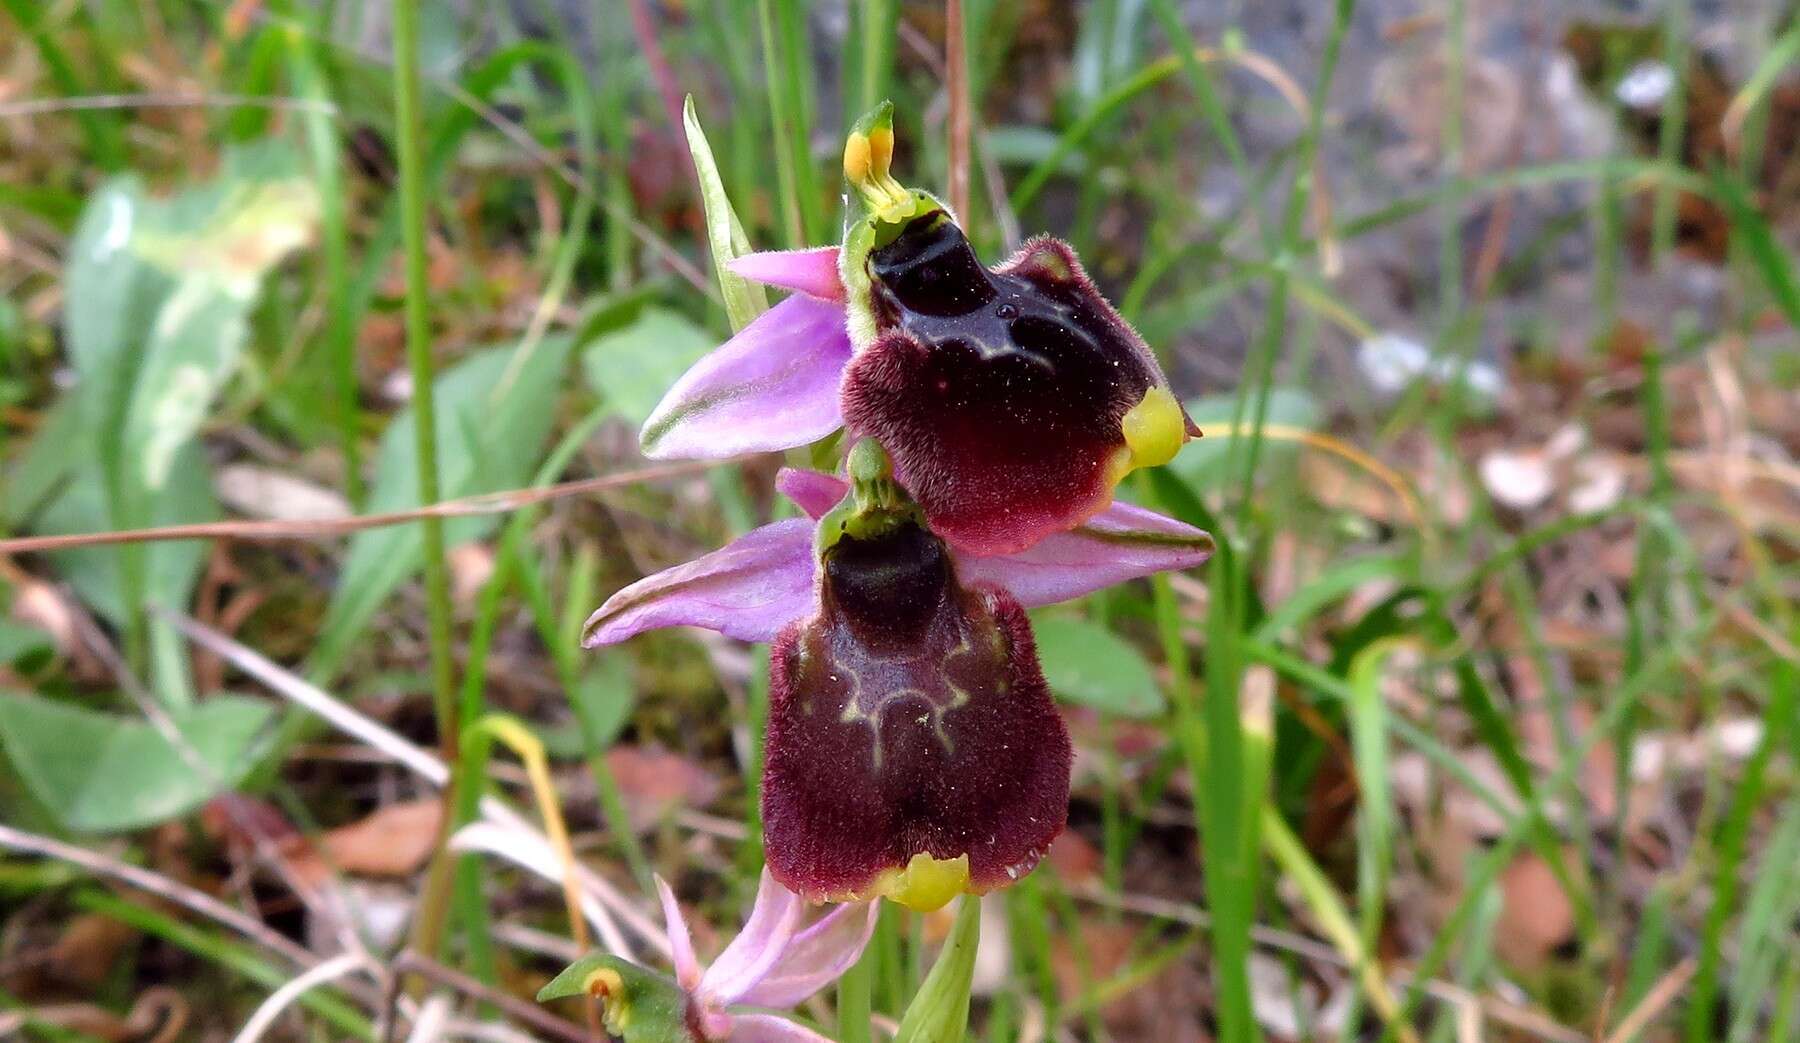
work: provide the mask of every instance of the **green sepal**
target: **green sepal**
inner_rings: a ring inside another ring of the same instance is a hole
[[[974,895],[961,899],[954,925],[935,963],[904,1013],[894,1043],[960,1043],[966,1036],[974,964],[980,933],[980,899]]]
[[[687,995],[671,977],[645,969],[614,955],[595,953],[576,961],[542,988],[537,996],[539,1003],[583,995],[601,1001],[605,1031],[630,1043],[694,1043],[685,1018]]]

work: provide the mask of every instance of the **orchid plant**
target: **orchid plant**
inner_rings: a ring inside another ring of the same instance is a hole
[[[759,527],[723,548],[620,589],[586,623],[586,646],[615,644],[651,628],[685,625],[772,645],[762,803],[767,869],[748,927],[710,972],[699,974],[667,886],[662,894],[674,941],[675,983],[609,956],[584,960],[546,991],[587,991],[606,999],[609,1025],[630,1039],[812,1038],[740,1031],[731,1004],[791,1005],[854,961],[862,943],[837,926],[883,897],[923,912],[1007,885],[1032,871],[1066,823],[1072,745],[1042,673],[1026,608],[1058,602],[1138,577],[1201,564],[1213,549],[1209,535],[1182,522],[1112,499],[1116,484],[1133,469],[1167,463],[1197,430],[1172,393],[1152,351],[1100,294],[1067,244],[1040,236],[1000,266],[983,266],[950,209],[929,193],[904,187],[892,176],[892,108],[885,104],[858,122],[846,142],[843,171],[863,207],[839,246],[738,256],[727,264],[736,275],[793,291],[680,378],[645,423],[640,442],[652,458],[722,458],[814,444],[842,429],[850,436],[843,476],[784,468],[775,484],[805,515]],[[758,991],[746,966],[786,967],[787,947],[804,952],[806,986]],[[848,902],[803,936],[782,931],[802,902]],[[654,1011],[673,1034],[632,1034],[631,1010]]]
[[[595,954],[573,964],[540,991],[540,1001],[585,994],[601,1002],[604,1028],[629,1043],[665,1043],[688,1040],[704,1043],[830,1043],[827,1038],[782,1016],[732,1009],[738,1007],[788,1008],[799,1004],[844,973],[859,958],[875,927],[875,903],[842,904],[801,930],[805,905],[765,872],[746,926],[709,967],[702,969],[695,955],[687,922],[669,885],[656,878],[676,975],[672,979],[612,955]]]

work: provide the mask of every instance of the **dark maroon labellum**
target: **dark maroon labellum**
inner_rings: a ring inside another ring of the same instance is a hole
[[[1007,884],[1032,869],[1066,821],[1071,751],[1067,732],[1044,683],[1026,615],[1009,593],[994,587],[962,588],[943,542],[913,523],[903,523],[886,535],[862,540],[847,535],[826,551],[818,615],[785,631],[774,641],[763,804],[769,870],[781,884],[811,900],[874,896],[920,853],[945,861],[968,856],[968,889],[979,892]]]
[[[1016,552],[1053,531],[1071,528],[1110,502],[1113,485],[1132,462],[1121,427],[1124,416],[1165,380],[1151,351],[1096,290],[1066,245],[1041,237],[993,272],[981,266],[961,229],[940,212],[915,219],[892,242],[872,251],[868,261],[878,339],[850,362],[843,386],[844,415],[853,434],[874,436],[894,458],[897,475],[922,506],[932,529],[957,547],[981,554]]]

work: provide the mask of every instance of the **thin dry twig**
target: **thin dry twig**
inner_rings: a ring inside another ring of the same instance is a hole
[[[1588,1036],[1530,1010],[1490,996],[1484,996],[1440,979],[1426,979],[1421,985],[1428,996],[1458,1008],[1474,1005],[1488,1018],[1554,1043],[1592,1043]],[[1213,919],[1203,910],[1181,902],[1144,895],[1118,894],[1090,885],[1069,888],[1075,897],[1100,905],[1209,930]],[[1290,931],[1258,925],[1251,928],[1251,939],[1261,946],[1280,950],[1346,970],[1352,970],[1351,964],[1336,948],[1327,943]],[[1412,977],[1404,971],[1390,971],[1390,984],[1400,988],[1412,982]]]
[[[335,118],[341,113],[337,106],[329,102],[284,97],[229,94],[109,94],[25,100],[0,104],[0,118],[28,118],[67,112],[148,108],[264,108],[273,110],[320,114]]]
[[[499,990],[493,989],[465,974],[409,950],[396,959],[393,969],[396,984],[408,973],[418,975],[444,987],[457,991],[502,1010],[510,1017],[550,1037],[577,1043],[586,1043],[590,1038],[581,1027],[556,1016],[542,1008]]]
[[[947,190],[952,210],[966,222],[969,214],[970,198],[972,103],[967,63],[966,28],[962,0],[945,0],[945,39],[946,90],[948,98]]]
[[[411,522],[430,517],[446,518],[505,513],[540,503],[632,484],[686,476],[733,461],[684,461],[542,487],[512,490],[465,497],[400,511],[304,521],[270,520],[236,521],[186,524],[96,533],[0,539],[0,555],[58,550],[88,546],[200,539],[234,539],[250,541],[275,541],[346,535],[369,529]]]
[[[348,951],[324,961],[289,980],[267,997],[233,1039],[233,1043],[257,1043],[284,1012],[309,990],[370,966],[366,957],[360,952]]]
[[[1607,1036],[1605,1043],[1625,1043],[1634,1038],[1675,999],[1682,993],[1697,970],[1697,963],[1693,957],[1686,957],[1655,984],[1633,1010],[1622,1019],[1612,1033]]]
[[[451,774],[443,761],[251,649],[181,613],[158,607],[156,611],[194,642],[211,651],[281,695],[324,718],[328,723],[384,752],[434,786],[445,787]],[[616,916],[664,956],[669,952],[667,936],[641,911],[605,879],[577,863],[577,878],[583,889],[598,899],[601,918],[594,924],[607,948],[630,958],[632,952],[610,917]],[[491,796],[482,798],[480,808],[483,818],[549,849],[549,839],[505,803]]]
[[[159,874],[74,845],[0,824],[0,847],[55,858],[80,867],[94,874],[110,878],[159,897],[224,926],[301,967],[310,967],[319,962],[314,954],[259,921],[203,892]]]

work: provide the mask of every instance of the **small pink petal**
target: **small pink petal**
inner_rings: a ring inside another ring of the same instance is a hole
[[[726,1043],[834,1043],[831,1039],[784,1017],[767,1014],[746,1014],[731,1015],[731,1030]]]
[[[740,998],[740,1002],[750,1005],[774,1008],[789,1008],[797,1005],[846,972],[862,954],[872,935],[878,916],[878,902],[842,904],[794,937],[780,960],[758,984]]]
[[[839,247],[834,245],[800,250],[759,252],[740,256],[727,262],[727,267],[736,274],[747,279],[796,291],[821,299],[842,302],[846,296],[839,270]]]
[[[794,935],[804,908],[801,900],[774,880],[765,866],[751,913],[743,929],[705,972],[698,994],[703,1006],[724,1007],[735,1003],[763,979],[782,957]]]
[[[654,879],[657,887],[665,919],[666,930],[670,944],[672,961],[676,974],[677,981],[683,989],[691,993],[699,986],[702,973],[692,947],[690,933],[674,893],[665,880],[658,874]]]
[[[810,613],[815,601],[813,523],[805,519],[789,519],[755,529],[725,547],[633,583],[614,594],[586,621],[583,644],[586,648],[620,642],[646,630],[681,625],[704,627],[743,641],[767,642],[789,623]]]
[[[1035,607],[1072,599],[1118,583],[1164,571],[1192,568],[1210,558],[1214,543],[1207,533],[1177,520],[1136,506],[1117,501],[1074,530],[1051,534],[1025,550],[1011,555],[987,556],[956,555],[958,574],[964,583],[987,582],[1006,588],[1025,607]]]
[[[813,442],[842,426],[838,388],[851,352],[842,306],[799,294],[779,303],[692,367],[671,387],[644,425],[639,439],[646,455],[655,459],[720,459],[752,452],[777,451]]]
[[[849,484],[842,479],[817,471],[784,467],[777,472],[776,489],[798,506],[815,521],[838,504],[849,490]]]

